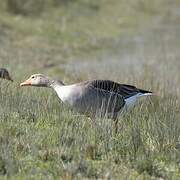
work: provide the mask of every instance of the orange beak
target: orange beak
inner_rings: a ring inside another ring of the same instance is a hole
[[[31,86],[31,84],[32,84],[30,79],[27,80],[20,84],[20,86]]]

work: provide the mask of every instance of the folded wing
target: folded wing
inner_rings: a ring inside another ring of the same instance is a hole
[[[120,95],[125,99],[135,95],[139,93],[145,94],[148,93],[152,93],[152,92],[136,88],[136,87],[131,85],[121,84],[108,80],[92,80],[94,81],[89,81],[89,85],[95,88],[100,89],[102,90],[116,93]]]

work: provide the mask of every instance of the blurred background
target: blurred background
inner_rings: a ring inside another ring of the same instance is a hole
[[[180,0],[175,0],[0,0],[0,66],[8,69],[15,83],[10,83],[4,80],[0,80],[0,178],[25,179],[77,179],[126,179],[179,179],[180,171],[180,66]],[[110,79],[118,82],[136,85],[137,87],[153,91],[158,95],[144,100],[130,113],[125,117],[119,117],[119,131],[117,135],[113,134],[112,121],[107,119],[97,120],[97,125],[93,127],[89,119],[72,111],[66,106],[59,102],[54,92],[44,88],[20,88],[18,84],[34,73],[41,73],[61,80],[68,84],[90,79]]]
[[[30,74],[39,72],[58,77],[67,82],[71,82],[94,78],[109,79],[132,83],[141,84],[142,80],[146,87],[151,79],[156,79],[156,87],[158,83],[178,83],[180,78],[177,74],[180,65],[179,61],[180,57],[180,2],[177,0],[125,0],[88,0],[1,0],[0,5],[0,65],[10,69],[14,77],[19,79]]]

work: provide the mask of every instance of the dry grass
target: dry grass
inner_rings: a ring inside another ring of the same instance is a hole
[[[126,2],[113,0],[112,2],[106,1],[98,8],[99,4],[88,5],[89,1],[62,6],[55,9],[44,12],[39,17],[15,15],[2,11],[0,18],[0,60],[1,66],[8,68],[16,81],[12,84],[1,80],[0,91],[0,119],[1,123],[0,130],[0,173],[2,179],[24,179],[28,177],[32,179],[57,179],[61,178],[72,179],[96,179],[101,178],[120,179],[178,179],[180,174],[180,146],[180,71],[180,54],[179,50],[180,44],[178,2],[170,5],[161,1],[150,3],[146,1],[132,1]],[[26,88],[20,88],[19,83],[33,73],[41,72],[54,77],[58,77],[68,83],[94,78],[103,79],[109,79],[130,84],[135,84],[139,87],[155,91],[158,96],[142,101],[130,114],[119,118],[119,134],[115,135],[112,126],[112,121],[108,119],[97,119],[97,124],[94,128],[87,118],[79,115],[58,101],[56,94],[48,89]]]

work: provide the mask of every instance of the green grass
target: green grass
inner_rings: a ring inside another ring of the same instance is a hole
[[[8,68],[15,82],[10,83],[1,79],[0,93],[0,179],[107,179],[180,179],[180,173],[180,71],[180,55],[179,51],[180,39],[178,19],[179,1],[169,4],[168,1],[142,1],[138,0],[122,1],[115,0],[93,1],[86,1],[78,0],[67,4],[53,6],[50,0],[40,14],[33,14],[29,13],[25,15],[8,12],[3,3],[0,14],[0,63],[2,67]],[[142,101],[131,113],[119,118],[119,131],[117,136],[114,132],[113,123],[110,119],[97,119],[95,127],[87,117],[78,114],[63,104],[59,102],[55,92],[49,89],[37,88],[20,88],[18,84],[33,73],[41,73],[58,78],[68,83],[94,78],[115,80],[123,83],[134,84],[141,88],[149,89],[155,92],[157,96]]]

